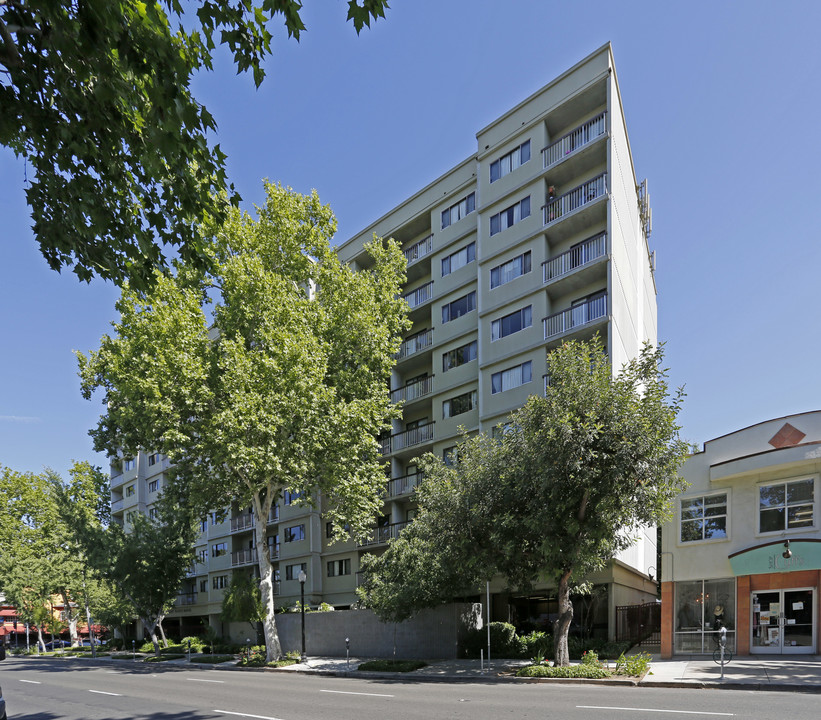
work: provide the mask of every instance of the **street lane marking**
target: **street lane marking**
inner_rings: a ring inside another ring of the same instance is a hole
[[[260,720],[280,720],[279,718],[243,713],[234,712],[223,710],[215,709],[214,712],[219,713],[237,716],[243,717],[254,718]]]
[[[97,694],[102,694],[112,696],[122,696],[121,694],[102,691],[92,690],[90,688],[89,692]]]
[[[592,706],[576,706],[577,708],[584,709],[620,710],[644,712],[672,713],[683,714],[705,715],[716,716],[727,716],[732,717],[735,713],[728,713],[701,711],[693,711],[675,710],[659,709],[628,707],[593,706]]]
[[[36,681],[21,679],[20,682],[34,684],[43,684],[39,681]]]
[[[192,681],[204,682],[215,683],[223,683],[226,681],[218,680],[206,679],[190,678],[186,678],[187,680]]]
[[[355,692],[342,691],[324,690],[320,690],[320,692],[339,694],[356,695],[364,696],[383,697],[395,697],[394,695],[382,694],[371,693]]]

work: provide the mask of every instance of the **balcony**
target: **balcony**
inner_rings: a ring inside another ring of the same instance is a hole
[[[585,326],[607,316],[607,293],[601,293],[567,309],[543,319],[544,339],[548,340]]]
[[[433,296],[432,292],[433,286],[433,281],[429,281],[429,282],[413,290],[406,293],[402,296],[405,299],[411,311],[430,301]]]
[[[603,197],[607,194],[607,178],[605,172],[598,176],[578,186],[558,197],[550,200],[543,206],[543,222],[545,226],[558,222],[567,216]]]
[[[433,234],[431,234],[403,251],[407,262],[409,266],[418,260],[428,255],[432,252],[432,242]]]
[[[386,438],[380,438],[381,454],[384,455],[418,445],[432,441],[434,437],[434,428],[435,422],[428,422],[428,423],[394,434]]]
[[[358,547],[365,547],[386,544],[391,540],[396,539],[404,528],[410,524],[410,520],[405,522],[395,523],[372,529],[368,537],[358,543]]]
[[[175,606],[188,606],[196,604],[197,600],[197,592],[191,592],[189,593],[179,593],[175,602]]]
[[[387,497],[392,498],[412,493],[421,482],[424,476],[420,470],[415,473],[390,479],[387,484]]]
[[[254,565],[258,563],[258,554],[256,549],[247,548],[247,549],[238,550],[231,553],[231,567],[238,567],[248,565]],[[272,561],[277,560],[279,556],[279,545],[274,546],[269,546],[269,559]]]
[[[433,376],[428,376],[392,391],[391,390],[390,397],[392,403],[397,403],[402,402],[409,403],[430,394],[433,388]]]
[[[586,146],[607,133],[606,120],[606,112],[603,112],[560,138],[542,150],[543,160],[543,167],[547,169],[557,164],[566,158],[576,153]]]
[[[252,529],[255,527],[254,515],[250,514],[244,514],[230,519],[230,532],[233,533],[240,532]]]
[[[552,259],[543,263],[543,282],[548,283],[564,276],[606,255],[607,251],[607,238],[606,233],[601,233],[571,248],[571,249]]]
[[[279,506],[273,506],[270,511],[267,520],[267,524],[271,524],[279,522]]]
[[[397,361],[415,354],[427,348],[431,347],[432,343],[432,329],[428,329],[406,339],[402,344],[397,355]]]
[[[111,507],[110,509],[112,513],[116,513],[122,511],[124,507],[124,499],[120,499],[111,502]]]

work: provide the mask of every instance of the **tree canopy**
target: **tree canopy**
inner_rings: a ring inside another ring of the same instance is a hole
[[[554,626],[556,662],[567,664],[567,635],[573,615],[569,589],[630,545],[643,528],[666,519],[672,500],[685,486],[677,471],[690,447],[680,438],[676,418],[681,406],[682,390],[669,395],[661,350],[647,346],[614,377],[598,338],[589,344],[570,342],[548,355],[550,381],[545,397],[533,396],[494,437],[482,433],[460,442],[452,467],[430,454],[424,460],[425,481],[417,492],[420,508],[415,520],[382,556],[365,560],[366,581],[362,591],[365,601],[386,619],[403,619],[421,608],[442,602],[499,573],[514,587],[527,590],[537,580],[553,583],[557,589],[560,615]]]
[[[197,69],[210,69],[216,44],[228,45],[239,71],[251,70],[258,86],[265,74],[262,61],[271,53],[271,25],[280,14],[289,35],[298,40],[304,28],[299,0],[200,0],[191,4],[173,0],[141,2],[134,0],[3,0],[0,4],[0,143],[26,159],[33,171],[26,189],[35,235],[52,270],[70,266],[82,281],[96,275],[119,282],[129,277],[134,287],[151,282],[154,268],[165,266],[170,247],[189,264],[206,265],[209,259],[199,223],[208,215],[225,218],[227,200],[236,205],[240,198],[227,184],[224,153],[211,141],[217,123],[191,93],[191,76]],[[348,0],[348,17],[358,32],[386,12],[387,0]]]
[[[215,271],[205,278],[206,292],[185,266],[174,276],[162,275],[148,293],[126,287],[117,307],[121,315],[113,336],[103,336],[99,350],[79,357],[83,392],[87,398],[100,387],[106,410],[93,434],[96,449],[131,454],[144,447],[163,452],[175,463],[175,479],[201,510],[252,507],[269,661],[281,655],[274,619],[273,572],[266,541],[268,513],[286,488],[300,495],[300,502],[322,505],[323,515],[338,528],[363,536],[381,506],[380,493],[385,478],[375,436],[396,413],[385,389],[406,322],[406,305],[400,296],[406,261],[397,243],[375,239],[369,246],[373,265],[359,272],[341,263],[329,244],[337,225],[329,208],[321,204],[315,192],[307,197],[270,183],[257,220],[234,209],[213,234]]]

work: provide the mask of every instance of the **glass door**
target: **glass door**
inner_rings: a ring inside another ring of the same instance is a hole
[[[792,589],[753,593],[751,597],[751,624],[752,632],[751,653],[774,654],[813,653],[815,648],[814,603],[814,589]]]

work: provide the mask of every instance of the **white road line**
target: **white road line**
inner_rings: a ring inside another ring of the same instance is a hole
[[[206,679],[190,678],[186,678],[187,680],[192,681],[204,682],[215,683],[223,683],[226,681],[218,680]]]
[[[219,713],[236,716],[251,718],[255,718],[259,720],[280,720],[279,718],[243,713],[234,712],[223,710],[215,709],[214,712]]]
[[[43,684],[39,681],[34,681],[30,680],[20,679],[20,682],[34,684]]]
[[[394,695],[382,694],[371,693],[355,692],[342,691],[324,690],[320,690],[320,692],[340,694],[355,695],[367,696],[380,697],[395,697]]]
[[[89,692],[97,694],[102,694],[110,696],[122,696],[121,694],[102,691],[92,690],[90,688]]]
[[[703,711],[695,711],[673,710],[630,707],[591,706],[576,706],[577,708],[584,709],[619,710],[639,712],[651,712],[666,713],[689,714],[698,715],[721,716],[733,717],[734,713],[711,712]]]

